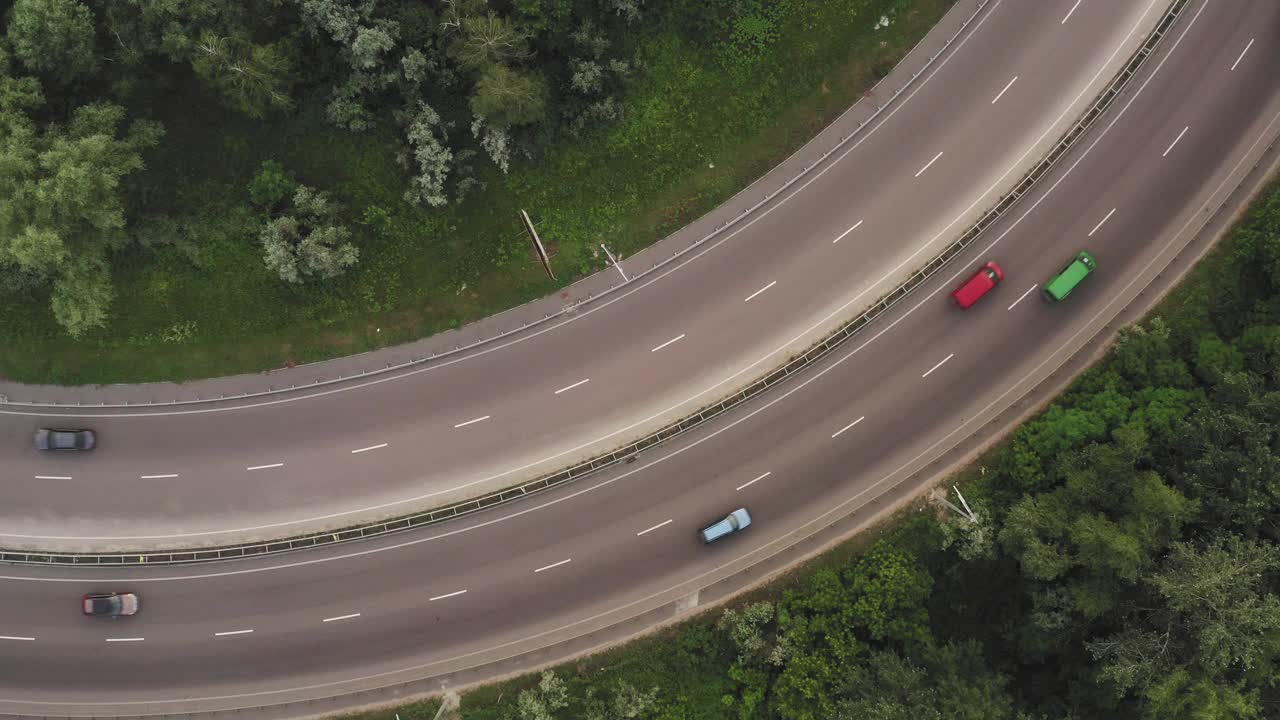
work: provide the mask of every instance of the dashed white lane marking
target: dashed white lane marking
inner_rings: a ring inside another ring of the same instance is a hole
[[[252,471],[275,468],[282,467],[285,463],[274,463],[262,465],[252,466],[246,468],[247,471]]]
[[[1255,38],[1251,38],[1236,60],[1230,68],[1230,71],[1233,71],[1240,62],[1251,47],[1255,40]]]
[[[146,475],[138,476],[142,479],[164,479],[175,478],[179,477],[179,474],[168,474]]]
[[[951,359],[954,357],[954,352],[945,358],[930,369],[920,377],[925,378]]]
[[[74,479],[70,476],[58,476],[40,475],[36,475],[34,479],[43,480],[71,480]]]
[[[656,352],[682,339],[687,336],[684,334],[680,334],[680,335],[657,346],[651,349],[651,352]]]
[[[637,536],[641,536],[645,534],[663,527],[673,522],[673,519],[669,519],[665,521],[644,530],[640,531],[636,533]]]
[[[554,394],[558,395],[567,391],[573,389],[589,382],[589,378],[588,378],[567,386],[555,391]]]
[[[450,598],[464,594],[468,591],[464,589],[450,593],[438,596],[430,597],[428,601],[435,601]]]
[[[1101,228],[1106,221],[1116,212],[1116,208],[1114,208],[1105,215],[1103,219],[1098,222],[1088,234],[1088,237],[1092,237],[1096,232],[1097,230]]]
[[[837,431],[831,435],[833,439],[851,428],[857,425],[865,419],[865,416],[862,416]]]
[[[351,454],[356,454],[387,447],[388,443],[379,444],[362,448],[351,450]]]
[[[327,618],[322,621],[326,623],[331,622],[338,621],[360,617],[362,613],[352,613],[350,614]]]
[[[736,491],[740,491],[745,488],[771,475],[771,471],[768,471],[736,488]]]
[[[0,636],[0,640],[25,641],[33,641],[36,639],[34,637],[12,636]]]
[[[491,418],[491,416],[488,415],[480,417],[457,424],[455,424],[454,428],[460,428],[487,420]]]
[[[1038,284],[1035,284],[1026,291],[1016,300],[1009,306],[1008,306],[1007,310],[1011,310],[1019,303],[1034,291],[1038,286]]]
[[[852,226],[842,233],[832,241],[833,244],[837,243],[847,235],[855,230],[863,224],[864,220],[859,220]]]
[[[1069,19],[1078,7],[1081,4],[1082,0],[1077,0],[1074,4],[1064,17],[1061,20],[1060,24],[1065,24]]]
[[[915,175],[916,178],[920,177],[923,173],[943,155],[943,151],[941,151],[936,155],[918,171]]]
[[[245,629],[241,630],[218,632],[214,633],[214,637],[232,636],[252,633],[255,631],[252,629]]]
[[[105,641],[108,642],[140,642],[146,639],[142,637],[125,637],[123,638],[106,638]]]
[[[1189,129],[1189,126],[1185,126],[1182,130],[1168,147],[1162,154],[1162,157],[1166,157],[1173,148],[1181,139]]]
[[[571,558],[566,558],[566,559],[534,570],[534,573],[539,573],[543,571],[547,570],[564,565],[571,562]]]
[[[1018,78],[1019,77],[1015,75],[1001,91],[995,96],[991,102],[991,104],[995,104],[1011,87],[1015,83]]]
[[[771,288],[776,284],[777,280],[771,282],[759,290],[749,296],[743,302],[747,302],[756,297],[767,290]]]

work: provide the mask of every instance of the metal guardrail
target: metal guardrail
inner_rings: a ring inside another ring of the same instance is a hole
[[[635,457],[638,453],[682,434],[717,417],[826,357],[944,268],[1013,207],[1062,158],[1105,111],[1155,50],[1190,0],[1175,0],[1162,20],[1082,117],[1022,180],[962,236],[909,278],[863,313],[773,371],[740,390],[633,443],[552,474],[499,492],[424,512],[334,531],[312,533],[275,541],[173,551],[130,553],[50,553],[0,549],[0,562],[14,564],[112,567],[187,564],[247,558],[319,547],[392,534],[457,518],[547,490]]]

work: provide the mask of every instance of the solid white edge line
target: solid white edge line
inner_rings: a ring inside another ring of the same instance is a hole
[[[771,475],[771,471],[768,471],[736,488],[737,491],[740,491],[745,488]]]
[[[658,346],[651,349],[651,352],[656,352],[686,337],[686,334],[681,334],[663,343]]]
[[[1038,284],[1034,284],[1007,308],[1007,310],[1011,310],[1018,304],[1035,290],[1038,286]]]
[[[12,636],[0,636],[0,640],[27,641],[33,641],[36,639],[34,637]]]
[[[943,151],[939,151],[936,155],[917,172],[914,177],[918,178],[933,164],[943,155]]]
[[[455,429],[463,427],[477,423],[487,420],[491,418],[491,416],[487,415],[453,425]]]
[[[435,601],[449,598],[453,597],[467,593],[467,590],[463,590],[457,591],[443,595],[432,597],[429,598],[429,601]]]
[[[351,451],[350,450],[351,454],[356,454],[387,447],[389,443],[383,443],[375,445],[357,449]]]
[[[641,536],[652,531],[660,528],[672,523],[674,519],[669,519],[665,521],[644,530],[640,531],[636,533],[637,536]]]
[[[942,360],[921,376],[923,379],[939,368],[944,364],[954,357],[954,352]]]
[[[991,104],[995,104],[1010,88],[1014,84],[1019,77],[1015,75],[1008,83],[995,97],[991,102]]]
[[[744,299],[744,302],[748,302],[762,293],[776,285],[777,281],[771,281],[771,282],[759,290]]]
[[[357,613],[359,612],[345,615],[328,618],[321,620],[325,623],[343,620],[356,618],[361,616],[361,613]]]
[[[1189,129],[1189,126],[1185,126],[1181,132],[1177,136],[1164,152],[1162,153],[1162,157],[1166,157],[1169,153],[1174,147],[1182,138]]]
[[[1088,237],[1092,237],[1096,232],[1097,230],[1101,228],[1106,221],[1116,212],[1116,208],[1112,208],[1112,210],[1106,214],[1106,216],[1099,221],[1087,235]]]
[[[146,639],[143,637],[127,637],[125,638],[106,638],[105,641],[108,642],[140,642]]]
[[[252,471],[282,467],[285,463],[271,463],[273,464],[260,465],[247,467],[245,471]]]
[[[842,233],[832,241],[833,244],[837,243],[847,235],[856,229],[863,224],[864,220],[859,220],[852,226]]]
[[[1075,4],[1072,7],[1065,16],[1061,19],[1060,25],[1065,24],[1076,10],[1081,3],[1082,0],[1076,0]]]
[[[227,631],[214,633],[214,637],[218,637],[239,635],[251,633],[255,631],[252,629],[244,629],[246,630]]]
[[[547,570],[564,565],[571,562],[572,558],[568,558],[561,561],[536,569],[533,571],[535,574]]]
[[[47,480],[71,480],[74,479],[70,476],[58,476],[36,475],[34,479]]]
[[[1251,38],[1236,60],[1232,65],[1229,70],[1233,71],[1243,58],[1253,44],[1256,38]]]
[[[139,479],[161,479],[176,478],[180,476],[176,474],[168,474],[146,475],[139,476]]]
[[[866,416],[862,416],[857,419],[839,430],[830,436],[833,439],[847,430],[855,426],[864,420]]]
[[[554,394],[557,395],[580,386],[589,382],[589,378],[588,378],[555,391]]]

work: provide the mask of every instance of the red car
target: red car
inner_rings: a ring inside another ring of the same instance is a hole
[[[967,309],[997,285],[1003,278],[1003,271],[995,262],[987,262],[971,277],[951,294],[952,299],[961,309]]]

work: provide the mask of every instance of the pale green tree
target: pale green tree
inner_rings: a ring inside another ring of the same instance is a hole
[[[477,82],[470,106],[474,114],[499,127],[524,125],[539,122],[545,118],[546,110],[547,89],[545,80],[541,74],[535,71],[515,70],[503,65],[494,64],[486,68]]]
[[[350,242],[351,232],[337,220],[341,210],[323,194],[305,186],[298,186],[293,197],[293,207],[289,213],[269,220],[260,233],[266,265],[284,281],[296,284],[309,277],[328,279],[339,275],[358,261],[358,250]]]
[[[120,185],[127,176],[144,168],[140,151],[159,142],[163,131],[155,123],[133,122],[121,133],[125,110],[113,104],[90,104],[76,109],[68,123],[39,128],[30,116],[44,104],[36,85],[8,76],[8,64],[0,55],[0,165],[4,170],[0,175],[0,283],[7,287],[53,285],[52,306],[54,317],[74,338],[105,324],[112,295],[107,255],[128,240]]]

